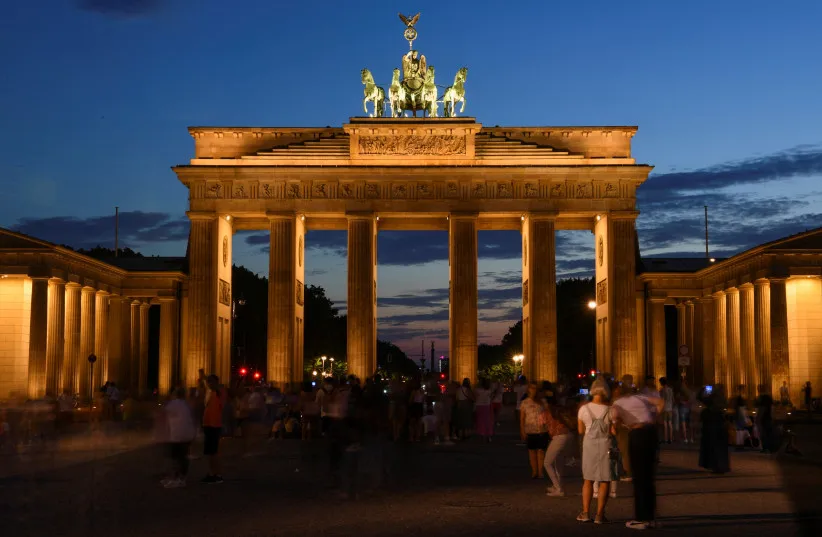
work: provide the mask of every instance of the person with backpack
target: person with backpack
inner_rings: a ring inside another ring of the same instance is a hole
[[[611,410],[608,404],[610,393],[607,383],[602,379],[597,379],[592,383],[589,394],[592,401],[581,406],[578,413],[578,433],[583,436],[582,459],[582,472],[584,481],[582,495],[582,510],[575,520],[581,522],[590,522],[590,505],[593,498],[594,483],[599,482],[596,514],[594,520],[594,524],[604,524],[608,522],[605,514],[611,483],[614,478],[610,456],[611,448],[611,435],[615,432],[611,417]]]

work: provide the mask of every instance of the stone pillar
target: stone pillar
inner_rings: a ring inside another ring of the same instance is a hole
[[[755,361],[755,328],[754,305],[754,286],[750,283],[740,284],[739,291],[740,333],[740,355],[742,383],[746,386],[746,396],[752,403],[757,393],[756,389],[759,382],[756,374]]]
[[[556,382],[558,376],[557,365],[556,273],[555,264],[555,214],[529,213],[523,222],[523,270],[523,369],[529,380]]]
[[[618,378],[625,374],[630,374],[640,379],[643,369],[642,360],[637,352],[636,303],[635,295],[636,287],[636,251],[635,212],[605,214],[595,223],[596,268],[595,277],[597,289],[597,329],[605,333],[597,336],[597,367],[604,372],[611,372]]]
[[[694,380],[698,380],[704,385],[712,385],[716,383],[715,376],[715,326],[716,310],[714,298],[711,296],[703,296],[700,300],[702,307],[702,338],[701,342],[702,360],[702,376]]]
[[[449,320],[449,365],[450,377],[454,380],[460,382],[466,377],[475,383],[477,372],[477,325],[478,319],[477,256],[478,252],[477,219],[476,214],[451,214],[449,218],[449,259],[450,281]]]
[[[722,291],[713,294],[714,300],[714,380],[715,384],[725,384],[726,390],[730,388],[727,384],[728,382],[727,345],[726,312],[726,294]],[[730,396],[730,391],[725,393]]]
[[[646,308],[650,315],[650,344],[651,368],[649,372],[656,379],[667,375],[666,338],[665,315],[665,298],[659,297],[653,297],[648,299],[648,303]],[[636,385],[640,386],[644,379],[636,379]]]
[[[46,394],[57,397],[61,390],[61,377],[63,366],[65,349],[64,345],[65,323],[65,309],[66,285],[64,281],[56,279],[50,279],[48,285],[48,332],[46,340]]]
[[[766,393],[770,393],[776,402],[778,398],[778,385],[772,382],[771,373],[771,323],[770,282],[766,279],[755,280],[754,287],[755,350],[754,361],[758,385],[762,385]]]
[[[132,358],[133,344],[132,331],[133,319],[132,321],[133,300],[127,297],[123,297],[121,301],[121,350],[120,354],[121,358],[117,383],[121,390],[129,390],[132,386]],[[138,353],[136,356],[139,356],[139,349],[137,349]]]
[[[72,395],[78,393],[79,388],[78,381],[78,369],[81,358],[81,285],[71,282],[66,284],[65,291],[65,310],[64,357],[60,385],[63,391],[67,390]]]
[[[95,312],[95,331],[94,353],[97,357],[97,361],[95,364],[93,378],[93,386],[95,390],[100,388],[108,380],[109,358],[109,339],[110,297],[108,293],[104,291],[98,291],[96,295]]]
[[[174,374],[178,360],[177,352],[178,346],[178,304],[176,298],[160,298],[160,318],[158,384],[158,392],[161,397],[167,397],[174,386]]]
[[[141,327],[140,302],[134,299],[130,305],[130,356],[129,379],[128,389],[134,396],[139,395],[140,385],[141,337]]]
[[[348,215],[348,244],[347,257],[348,261],[347,320],[347,356],[349,373],[363,379],[375,373],[377,366],[376,346],[377,336],[376,310],[377,306],[376,280],[377,274],[377,228],[375,214]]]
[[[770,278],[770,325],[771,347],[771,376],[774,392],[778,392],[785,381],[790,389],[791,383],[789,364],[788,325],[786,285],[786,278]],[[794,393],[790,395],[795,399]],[[793,399],[794,404],[799,403]]]
[[[47,351],[49,300],[49,280],[45,278],[31,278],[31,295],[29,337],[29,355],[27,392],[30,399],[39,399],[45,395],[47,387]]]
[[[726,355],[727,357],[727,371],[725,384],[728,386],[728,397],[737,393],[737,387],[743,382],[741,365],[739,294],[738,288],[730,288],[726,290],[726,323],[727,345]]]
[[[691,324],[692,328],[691,341],[691,361],[690,376],[686,380],[691,387],[695,387],[700,386],[703,381],[704,375],[703,331],[703,302],[698,298],[691,301],[691,309],[692,313]]]
[[[119,385],[122,380],[120,376],[122,369],[123,358],[122,353],[122,305],[123,299],[118,295],[110,295],[108,302],[108,306],[109,316],[107,322],[107,356],[105,368],[101,368],[101,377],[104,381],[112,381]]]
[[[83,287],[81,291],[81,343],[80,356],[78,364],[78,391],[82,399],[93,398],[91,391],[92,381],[90,377],[90,365],[88,361],[89,355],[93,354],[95,349],[95,300],[96,290],[90,287]],[[95,362],[95,366],[100,365]]]
[[[148,372],[149,330],[149,313],[150,305],[147,301],[140,304],[140,323],[140,345],[138,383],[138,393],[143,394],[147,393],[148,387],[148,380],[147,376]]]
[[[684,302],[679,302],[676,304],[677,322],[677,345],[678,349],[682,345],[687,345],[687,338],[686,331],[687,333],[686,306]]]
[[[230,382],[231,348],[230,344],[232,295],[231,286],[232,256],[232,239],[233,231],[230,216],[218,216],[213,213],[188,212],[191,223],[189,243],[189,279],[188,296],[189,302],[186,333],[185,385],[195,386],[199,370],[204,369],[207,374],[217,374],[223,381]]]
[[[302,381],[304,377],[302,347],[303,338],[304,274],[303,258],[304,246],[304,229],[303,218],[294,214],[278,215],[270,214],[269,218],[270,236],[268,301],[267,371],[268,379],[279,384]]]

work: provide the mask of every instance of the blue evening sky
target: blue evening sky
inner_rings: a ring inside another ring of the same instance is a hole
[[[448,84],[459,67],[468,66],[466,114],[487,125],[639,125],[633,149],[637,160],[657,167],[639,195],[639,233],[643,254],[700,253],[702,205],[711,205],[717,254],[729,255],[761,242],[820,226],[822,161],[822,72],[819,68],[822,2],[798,1],[783,5],[766,1],[506,2],[282,2],[274,0],[60,0],[29,2],[6,1],[0,21],[0,226],[78,247],[112,243],[111,218],[115,204],[123,211],[123,241],[146,254],[184,255],[187,194],[169,168],[192,157],[193,143],[185,128],[191,125],[284,126],[338,126],[361,112],[360,70],[367,66],[385,86],[407,47],[397,13],[422,13],[415,45],[437,69],[438,83]],[[420,338],[435,339],[439,350],[447,348],[447,249],[444,233],[402,235],[380,234],[380,335],[418,353]],[[519,267],[517,235],[480,233],[481,341],[496,342],[517,316]],[[334,299],[345,302],[344,234],[310,233],[307,282],[323,285]],[[590,233],[560,233],[557,256],[560,275],[587,274],[593,263]],[[237,235],[235,261],[264,274],[268,262],[257,239]],[[397,251],[419,253],[413,261]]]

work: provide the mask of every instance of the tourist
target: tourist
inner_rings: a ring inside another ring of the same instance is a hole
[[[809,422],[812,418],[812,386],[810,381],[807,381],[803,388],[805,407],[807,411],[807,415]]]
[[[317,402],[316,390],[311,382],[304,382],[302,388],[298,404],[301,415],[301,440],[311,440],[313,435],[319,428],[319,406]],[[277,415],[271,410],[272,417]]]
[[[432,438],[435,444],[439,444],[439,426],[436,414],[435,415],[433,406],[427,406],[425,415],[421,420],[421,426],[423,429],[423,438],[426,439]]]
[[[750,417],[747,406],[747,402],[744,396],[745,392],[745,386],[740,384],[737,388],[737,394],[733,401],[735,436],[735,444],[737,450],[743,450],[748,441],[753,446],[755,440],[753,433],[753,422]]]
[[[660,388],[659,392],[664,404],[661,416],[663,427],[663,443],[671,444],[674,436],[673,431],[673,419],[674,393],[672,387],[670,386],[666,377],[659,378]]]
[[[544,456],[543,467],[553,486],[546,488],[546,495],[554,497],[560,497],[565,495],[562,485],[557,462],[558,458],[570,449],[574,443],[574,439],[567,422],[567,417],[558,405],[553,393],[549,393],[543,413],[543,418],[550,440]]]
[[[167,439],[173,469],[171,477],[161,481],[165,488],[175,488],[185,486],[189,463],[188,457],[190,445],[196,435],[196,429],[189,406],[185,400],[186,392],[185,388],[178,388],[172,391],[172,399],[165,405],[164,416],[167,429]]]
[[[209,472],[202,481],[208,484],[216,484],[223,483],[219,453],[219,444],[223,429],[223,415],[227,397],[226,389],[220,385],[218,376],[211,374],[206,379],[206,389],[204,401],[203,422],[204,448],[203,455],[208,457],[209,467]]]
[[[693,402],[693,392],[689,389],[684,380],[679,387],[677,395],[679,424],[679,428],[681,432],[682,441],[686,444],[693,443],[693,429],[691,426],[691,414]]]
[[[444,445],[453,445],[453,438],[451,428],[451,422],[455,404],[455,392],[451,382],[441,394],[436,402],[434,407]]]
[[[419,442],[422,428],[421,422],[424,412],[425,394],[419,381],[415,380],[412,385],[408,401],[408,429],[410,442]]]
[[[615,400],[613,408],[613,416],[617,427],[627,427],[630,431],[629,436],[628,455],[633,478],[635,518],[625,524],[627,528],[642,530],[655,527],[656,503],[655,477],[658,445],[656,421],[656,416],[664,407],[664,402],[661,398],[650,396],[644,393],[640,394],[633,393]]]
[[[755,402],[756,408],[756,423],[759,433],[761,453],[773,453],[777,451],[778,447],[774,430],[773,415],[773,400],[766,386],[761,384],[758,388],[759,395]]]
[[[527,446],[532,479],[543,479],[544,459],[549,440],[546,427],[542,417],[544,407],[539,397],[536,384],[527,384],[526,398],[522,401],[519,412],[520,420],[520,435],[522,442]]]
[[[730,465],[728,449],[728,434],[726,426],[725,411],[726,404],[723,385],[716,385],[712,391],[707,391],[704,399],[705,407],[701,414],[702,432],[700,447],[699,466],[717,474],[723,474],[730,471]]]
[[[779,389],[779,393],[780,401],[781,405],[789,407],[791,406],[790,393],[787,381],[783,381],[783,385]]]
[[[455,425],[458,438],[464,440],[470,435],[470,431],[473,424],[473,413],[474,395],[469,378],[464,378],[462,384],[456,392],[457,412],[457,421]]]
[[[617,445],[621,456],[621,466],[620,481],[631,482],[632,478],[629,451],[629,446],[630,428],[616,420],[615,425]],[[636,393],[632,375],[624,375],[621,380],[618,392],[613,394],[613,400],[616,401],[622,398],[631,396]]]
[[[496,427],[500,427],[499,416],[502,407],[504,392],[504,387],[502,383],[498,381],[494,381],[491,385],[492,397],[491,401],[492,401],[491,405],[493,416],[493,420]]]
[[[589,394],[591,398],[590,402],[580,407],[578,414],[578,433],[583,436],[582,459],[582,472],[584,481],[582,495],[582,510],[576,519],[580,522],[590,522],[590,506],[593,495],[594,482],[599,482],[597,509],[594,524],[608,523],[605,513],[611,482],[614,478],[610,457],[611,435],[614,431],[610,414],[610,408],[607,403],[610,394],[607,383],[602,379],[597,379],[592,383]]]
[[[407,419],[408,411],[408,395],[406,390],[406,386],[398,377],[391,381],[391,393],[389,403],[389,412],[392,425],[392,437],[395,442],[399,441]]]
[[[486,378],[481,381],[474,391],[474,401],[475,427],[477,434],[481,437],[483,441],[491,442],[494,431],[494,419],[491,407],[492,393],[490,381]]]
[[[519,425],[521,422],[520,416],[521,404],[527,395],[528,384],[525,376],[521,375],[517,380],[512,390],[515,395],[515,422]],[[520,431],[520,436],[522,436],[522,431]]]

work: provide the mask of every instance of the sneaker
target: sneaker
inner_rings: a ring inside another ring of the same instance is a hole
[[[609,497],[613,499],[617,498],[617,493],[612,491],[611,493],[610,491]]]
[[[622,477],[621,476],[620,481],[625,482],[632,482],[632,477]]]
[[[626,523],[626,528],[630,529],[641,530],[647,530],[651,525],[647,522],[633,520]]]
[[[599,492],[595,490],[593,493],[593,499],[597,499],[599,495],[598,493]]]
[[[594,520],[594,524],[606,524],[610,523],[610,519],[609,521],[604,515],[602,516],[597,516]]]
[[[564,497],[565,495],[564,491],[560,489],[553,487],[548,487],[546,490],[546,496],[553,497]]]
[[[582,512],[576,517],[576,521],[585,523],[586,522],[590,522],[591,520],[588,514],[586,513]]]
[[[167,482],[164,486],[164,488],[178,488],[185,487],[186,485],[186,481],[181,479],[177,479],[175,480],[171,480]]]

